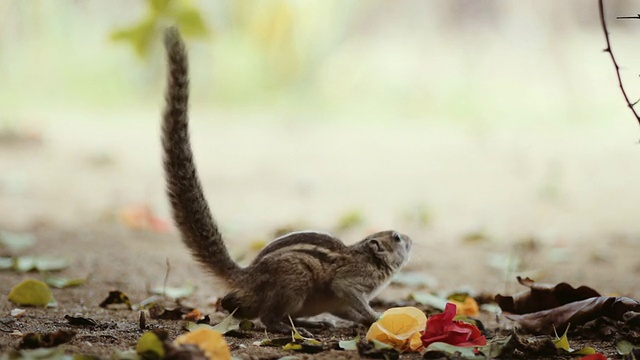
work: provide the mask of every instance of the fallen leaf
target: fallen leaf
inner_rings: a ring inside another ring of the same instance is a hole
[[[530,290],[519,293],[512,296],[495,295],[495,300],[503,311],[515,314],[525,314],[543,310],[551,309],[569,303],[577,301],[600,296],[598,292],[589,287],[583,286],[575,288],[566,283],[561,283],[556,285],[535,283],[532,279],[517,277],[518,282],[524,286],[528,287]]]
[[[14,262],[13,258],[7,257],[0,257],[0,270],[8,270],[13,268]]]
[[[211,360],[232,360],[231,352],[227,343],[221,333],[215,330],[202,328],[179,336],[175,339],[174,344],[178,345],[189,344],[195,345],[202,350],[207,358]]]
[[[457,315],[474,316],[479,315],[480,311],[479,306],[476,300],[472,297],[465,294],[462,301],[458,298],[454,298],[450,297],[449,302],[456,304],[457,308]]]
[[[18,346],[19,349],[30,349],[55,347],[62,344],[69,342],[77,333],[73,331],[63,330],[57,330],[59,331],[48,333],[28,333],[23,335]]]
[[[312,343],[305,341],[298,342],[290,342],[283,346],[283,350],[290,351],[296,351],[306,353],[313,354],[321,352],[325,350],[323,344],[318,344]]]
[[[551,309],[521,315],[517,314],[504,314],[509,319],[518,322],[522,329],[530,333],[539,334],[553,334],[554,328],[564,332],[569,324],[577,325],[581,325],[600,317],[607,317],[616,320],[623,320],[625,313],[640,311],[640,304],[635,300],[624,297],[604,297],[600,296],[570,303]]]
[[[100,307],[105,308],[109,307],[113,305],[124,305],[131,310],[132,306],[131,302],[126,294],[118,290],[110,291],[108,297],[99,304]]]
[[[51,290],[47,284],[41,281],[33,279],[27,279],[13,287],[8,297],[9,300],[20,305],[39,306],[47,306],[55,303],[55,300],[51,291]]]
[[[196,309],[194,309],[188,313],[184,315],[184,319],[188,321],[195,322],[197,322],[201,320],[205,317],[200,310]]]
[[[591,347],[585,347],[579,350],[575,350],[570,347],[570,345],[567,334],[569,329],[568,325],[562,337],[558,337],[556,334],[556,339],[553,341],[557,348],[573,355],[584,355],[595,354],[596,350]]]
[[[142,204],[140,205],[133,205],[123,208],[120,212],[120,219],[123,224],[131,229],[140,230],[149,230],[161,233],[168,233],[173,229],[171,220],[157,217],[149,205]]]
[[[399,307],[389,309],[382,314],[379,320],[371,325],[366,335],[366,340],[376,340],[391,345],[400,351],[417,351],[422,347],[421,332],[424,330],[427,323],[427,317],[422,311],[414,307]]]
[[[16,253],[32,247],[36,244],[36,238],[33,234],[25,233],[15,233],[4,231],[0,231],[0,248],[6,248],[12,253]]]
[[[211,327],[211,329],[220,332],[221,334],[225,334],[229,332],[234,331],[240,330],[240,325],[243,320],[233,317],[233,312],[219,323]]]
[[[631,353],[633,351],[637,349],[640,349],[640,345],[635,345],[628,341],[624,340],[621,340],[616,343],[616,347],[618,354],[623,355],[627,355]]]
[[[361,340],[359,336],[357,336],[357,337],[351,340],[345,340],[339,341],[338,345],[340,349],[347,350],[357,350],[357,345],[360,340]]]
[[[253,329],[254,325],[251,321],[238,319],[231,314],[224,319],[219,323],[213,326],[209,325],[205,323],[200,323],[190,322],[187,326],[187,330],[191,331],[195,331],[201,329],[205,329],[214,330],[226,335],[231,333],[238,332],[244,330],[248,330]]]
[[[64,347],[56,347],[52,348],[41,348],[30,350],[21,350],[11,351],[7,354],[3,354],[0,359],[4,360],[8,359],[25,360],[76,360],[69,356],[65,355],[65,351]]]
[[[177,300],[189,297],[191,295],[195,292],[196,288],[193,284],[189,284],[181,288],[171,287],[161,287],[163,286],[156,287],[151,290],[152,294],[161,295]]]
[[[438,279],[426,273],[422,272],[401,272],[396,275],[392,280],[392,284],[402,285],[413,288],[435,288],[438,284]]]
[[[137,354],[134,349],[124,350],[120,350],[116,349],[114,353],[114,359],[119,360],[140,360],[140,358]]]
[[[567,335],[569,328],[568,326],[564,332],[562,337],[557,337],[557,335],[556,334],[556,339],[554,340],[553,341],[555,345],[558,349],[561,349],[567,352],[572,352],[574,351],[570,346]]]
[[[150,297],[143,300],[139,303],[138,302],[138,307],[142,309],[154,306],[155,305],[159,302],[163,300],[162,296],[154,295]]]
[[[136,353],[143,359],[160,359],[164,358],[165,354],[165,349],[163,343],[162,335],[152,331],[150,331],[143,334],[139,340],[136,346]]]
[[[80,286],[86,282],[86,278],[75,278],[69,279],[71,278],[51,277],[46,277],[45,282],[49,285],[55,288],[64,288]]]
[[[477,348],[483,355],[490,359],[505,358],[510,355],[512,355],[516,348],[520,345],[517,339],[517,335],[512,334],[506,337],[500,338],[494,338],[487,342],[487,345]]]
[[[26,310],[18,308],[15,308],[11,310],[10,315],[13,317],[17,318],[21,318],[26,312]]]
[[[193,308],[184,306],[180,306],[176,308],[172,309],[165,309],[162,305],[158,304],[153,304],[149,309],[149,314],[152,319],[175,320],[181,320],[185,319],[185,316],[194,310]]]
[[[96,321],[90,318],[80,317],[74,317],[67,315],[65,315],[65,319],[67,320],[70,325],[76,326],[93,327],[98,325]]]
[[[57,271],[65,269],[69,266],[69,260],[61,258],[45,257],[25,256],[23,257],[19,257],[14,259],[14,269],[21,272],[36,271],[44,272],[47,271]]]
[[[420,292],[416,292],[409,295],[409,298],[423,305],[431,307],[441,311],[444,311],[448,302],[449,301],[445,298],[427,293]]]

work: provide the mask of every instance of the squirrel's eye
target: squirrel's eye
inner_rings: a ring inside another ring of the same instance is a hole
[[[392,237],[396,242],[400,242],[402,241],[402,237],[399,233],[395,232],[392,233]]]

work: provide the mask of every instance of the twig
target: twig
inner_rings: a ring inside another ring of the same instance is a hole
[[[623,84],[620,72],[620,68],[614,55],[611,47],[609,35],[606,24],[605,19],[604,11],[603,0],[598,0],[599,12],[602,28],[605,36],[607,48],[603,50],[609,54],[615,68],[616,74],[618,80],[619,86],[627,104],[633,113],[638,123],[640,124],[640,117],[633,106],[636,104],[632,104],[627,94]]]
[[[635,15],[637,16],[621,16],[615,18],[617,19],[640,19],[640,14]]]
[[[167,267],[164,280],[163,283],[162,296],[165,297],[166,297],[166,290],[169,277],[171,268],[169,258],[166,258],[166,263]]]

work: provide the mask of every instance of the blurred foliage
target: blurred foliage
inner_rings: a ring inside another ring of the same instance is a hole
[[[364,224],[365,220],[364,213],[360,210],[356,209],[348,212],[342,215],[338,220],[338,222],[335,228],[337,232],[344,231],[354,228],[360,225]]]
[[[212,89],[217,100],[226,103],[258,103],[292,95],[303,96],[313,83],[317,72],[333,49],[344,35],[355,8],[352,1],[299,2],[288,0],[275,0],[267,2],[255,0],[238,0],[224,4],[206,5],[204,11],[197,7],[193,0],[147,0],[146,13],[133,25],[113,31],[110,36],[113,41],[128,43],[138,56],[145,59],[151,56],[151,50],[155,44],[161,44],[160,37],[165,27],[177,24],[186,38],[203,38],[215,33],[214,56],[215,82]]]
[[[211,32],[206,24],[200,11],[190,0],[148,0],[148,9],[147,13],[138,23],[126,28],[118,29],[111,33],[111,39],[115,41],[120,41],[128,43],[133,47],[137,55],[144,58],[148,56],[150,45],[157,41],[165,27],[176,24],[178,26],[185,37],[203,37],[208,36]]]
[[[313,89],[318,73],[344,36],[357,7],[353,1],[342,1],[330,0],[319,2],[305,2],[286,0],[261,1],[257,0],[239,0],[228,3],[227,26],[220,28],[220,36],[216,38],[217,53],[233,55],[218,58],[216,64],[216,82],[221,85],[216,96],[221,101],[231,103],[242,102],[271,102],[293,97],[297,103]]]

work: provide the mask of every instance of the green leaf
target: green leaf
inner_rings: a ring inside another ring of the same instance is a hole
[[[14,266],[14,261],[12,258],[8,257],[0,257],[0,270],[5,270],[12,269]]]
[[[4,360],[6,359],[37,360],[73,360],[73,356],[65,355],[65,349],[62,347],[55,347],[53,348],[41,348],[30,350],[21,350],[7,354],[1,355],[0,359]]]
[[[233,317],[233,313],[228,316],[222,321],[214,326],[206,325],[208,324],[198,324],[191,322],[187,325],[187,330],[191,332],[202,328],[214,330],[219,332],[224,335],[225,334],[232,331],[237,331],[241,330],[241,326],[248,326],[244,320],[238,319]]]
[[[427,352],[432,351],[437,351],[442,352],[449,355],[454,355],[458,353],[462,357],[466,359],[485,359],[485,356],[476,354],[474,347],[464,347],[456,346],[445,343],[440,342],[436,342],[429,345],[426,349]]]
[[[57,271],[65,269],[70,265],[68,259],[47,257],[23,256],[25,257],[19,257],[14,259],[14,267],[17,271],[24,272],[32,271],[34,270],[42,272],[47,271]]]
[[[86,278],[75,278],[75,279],[56,277],[46,277],[45,282],[49,285],[55,288],[63,288],[74,287],[82,285],[86,282]]]
[[[139,358],[135,351],[136,350],[131,349],[127,350],[120,350],[116,349],[114,355],[113,354],[114,359],[121,360],[139,360]]]
[[[438,280],[434,277],[424,272],[412,271],[414,272],[401,272],[394,276],[392,280],[392,283],[414,288],[435,288],[438,284]]]
[[[0,248],[7,248],[13,252],[18,252],[34,246],[36,242],[36,237],[32,234],[25,233],[21,234],[4,231],[0,231]]]
[[[630,342],[625,340],[621,340],[616,343],[616,347],[617,351],[620,355],[626,355],[630,354],[633,350],[638,349],[640,349],[640,345],[635,345]]]
[[[185,7],[177,11],[175,15],[178,26],[185,36],[190,37],[204,37],[209,35],[210,31],[207,26],[200,12],[196,8],[190,7]]]
[[[169,287],[164,288],[160,286],[152,289],[152,294],[163,295],[176,300],[188,297],[193,294],[196,289],[195,285],[189,284],[181,288]]]
[[[495,338],[488,341],[487,345],[478,348],[484,355],[490,359],[499,358],[503,355],[506,355],[505,351],[513,351],[516,345],[517,341],[517,337],[514,335],[510,335],[503,338]]]
[[[357,350],[357,344],[360,340],[360,339],[359,335],[357,337],[351,340],[345,340],[339,341],[339,347],[344,350]]]
[[[33,279],[27,279],[13,287],[8,297],[9,300],[20,305],[41,306],[47,306],[55,302],[52,292],[48,285],[41,281]]]
[[[116,41],[120,41],[128,43],[133,47],[137,55],[141,57],[145,57],[148,55],[149,49],[154,37],[156,25],[156,15],[151,15],[136,25],[126,28],[122,28],[111,33],[111,40]]]
[[[146,360],[153,359],[161,359],[165,356],[165,352],[162,340],[153,332],[146,332],[139,340],[136,346],[136,353],[141,357]]]
[[[444,311],[445,308],[448,301],[447,299],[434,295],[427,293],[421,292],[411,293],[409,298],[423,305],[432,307],[439,310]]]
[[[371,341],[374,345],[374,348],[378,350],[382,350],[395,349],[393,346],[383,342],[373,339],[369,341]]]

